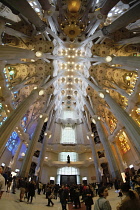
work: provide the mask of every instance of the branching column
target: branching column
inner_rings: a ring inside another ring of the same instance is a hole
[[[29,172],[32,160],[33,155],[35,151],[36,145],[38,141],[41,130],[43,126],[45,120],[47,116],[45,113],[42,118],[40,118],[35,131],[31,140],[29,144],[29,146],[26,153],[24,158],[23,163],[20,170],[20,176],[24,177],[28,177]]]
[[[42,118],[40,119],[38,123],[32,139],[30,143],[29,147],[26,153],[28,153],[25,156],[21,170],[20,174],[25,177],[26,176],[28,176],[32,160],[32,159],[35,149],[37,142],[38,141],[41,130],[44,123],[45,118],[48,118],[48,115],[54,105],[54,104],[56,100],[57,95],[56,95],[53,100],[47,108],[46,112],[44,113]]]
[[[101,182],[102,181],[101,174],[99,170],[99,161],[96,149],[96,147],[93,137],[90,135],[92,134],[89,129],[85,119],[84,116],[83,112],[81,112],[83,121],[87,131],[88,131],[87,134],[89,136],[90,144],[91,148],[94,161],[95,170],[96,174],[96,178],[97,182]]]
[[[0,60],[14,60],[24,58],[35,58],[35,52],[33,51],[28,50],[20,48],[8,46],[5,46],[1,45],[0,48]]]
[[[21,140],[19,145],[18,146],[18,147],[16,151],[12,162],[13,162],[11,165],[11,170],[14,171],[15,171],[17,162],[18,161],[18,157],[23,143],[23,140]]]
[[[48,134],[48,132],[46,136],[44,136],[44,137],[41,151],[40,152],[38,163],[36,167],[36,171],[38,171],[38,176],[39,180],[41,180],[42,170],[43,168],[45,155],[48,142],[48,136],[49,138]]]
[[[7,6],[9,6],[12,10],[12,11],[16,10],[17,11],[21,14],[25,16],[31,23],[35,25],[36,29],[39,31],[44,31],[46,26],[44,22],[42,21],[38,15],[30,5],[28,2],[29,1],[24,0],[20,1],[20,4],[18,0],[2,0],[2,3],[6,5]]]
[[[131,138],[131,142],[134,146],[136,150],[140,153],[140,129],[136,122],[132,119],[126,111],[112,98],[105,90],[97,89],[95,85],[90,81],[88,79],[84,78],[90,86],[98,92],[103,94],[104,99],[110,107],[112,112],[118,121],[120,121],[125,127],[128,134]],[[88,108],[91,110],[91,107]]]
[[[30,106],[32,104],[33,104],[36,99],[39,95],[39,91],[43,89],[44,88],[38,88],[40,89],[33,90],[29,96],[23,101],[21,103],[17,108],[18,109],[14,110],[1,127],[0,130],[0,152],[1,154],[1,150],[5,145],[7,141],[7,140],[11,133],[19,122]],[[45,90],[46,89],[59,77],[55,77],[45,85],[44,86]]]
[[[109,35],[107,34],[112,33],[118,30],[123,27],[127,26],[129,23],[134,22],[140,18],[140,3],[138,0],[138,3],[137,3],[133,6],[127,11],[113,22],[109,25],[105,27],[104,26],[102,30],[104,35]]]
[[[104,96],[105,96],[104,98],[107,103],[110,107],[112,112],[119,122],[120,120],[121,122],[125,127],[127,132],[131,138],[131,143],[135,146],[136,150],[140,152],[140,129],[136,122],[132,119],[126,111],[120,106],[119,105],[108,93],[104,92]]]
[[[119,150],[118,146],[117,146],[116,142],[113,142],[112,145],[114,146],[117,156],[118,160],[118,164],[121,172],[124,172],[125,168],[125,165],[123,164],[124,162]]]
[[[109,165],[110,171],[113,179],[114,178],[120,178],[121,180],[121,176],[120,171],[118,167],[117,162],[115,158],[110,144],[106,136],[101,123],[99,120],[96,120],[96,127],[101,141],[105,150],[106,155]]]
[[[94,138],[90,137],[89,136],[90,140],[89,138],[91,147],[92,150],[92,153],[94,160],[95,169],[96,173],[96,181],[100,183],[102,180],[101,174],[99,170],[99,162],[97,154],[96,147],[94,140]]]
[[[121,178],[120,173],[115,157],[114,157],[112,149],[110,144],[106,136],[101,123],[97,118],[96,121],[96,127],[101,141],[105,150],[106,155],[108,162],[111,174],[113,178],[117,178],[115,177]],[[92,117],[96,116],[95,115],[90,105],[87,100],[84,99],[86,105]]]

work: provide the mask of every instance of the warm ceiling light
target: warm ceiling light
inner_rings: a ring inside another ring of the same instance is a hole
[[[108,56],[105,58],[106,62],[111,62],[112,61],[112,57],[110,56]]]
[[[94,137],[94,135],[95,134],[91,133],[91,137]]]
[[[44,121],[45,122],[49,121],[48,120],[48,117],[46,117]]]
[[[44,90],[40,90],[39,93],[40,97],[41,96],[44,94]]]
[[[35,53],[36,57],[40,57],[38,58],[42,57],[42,52],[40,51],[38,51]]]
[[[101,91],[99,94],[100,98],[104,99],[103,98],[105,97],[103,93]]]
[[[92,118],[91,120],[95,125],[96,123],[96,122],[94,118]]]
[[[68,0],[68,11],[72,13],[76,13],[80,10],[81,4],[81,0]]]
[[[130,76],[126,76],[126,80],[130,81]]]

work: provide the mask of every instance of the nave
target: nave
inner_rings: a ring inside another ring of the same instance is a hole
[[[19,202],[19,190],[16,190],[16,194],[8,193],[4,192],[4,193],[0,202],[0,209],[5,210],[50,210],[48,209],[57,210],[61,210],[61,205],[59,201],[59,197],[57,200],[53,199],[54,205],[53,207],[47,207],[47,200],[43,194],[39,195],[35,195],[37,196],[33,199],[33,204],[27,204],[27,202]],[[109,189],[109,195],[107,199],[108,199],[111,205],[112,209],[113,210],[115,210],[117,205],[121,200],[121,199],[122,198],[118,197],[118,193],[115,193],[115,189],[111,189],[110,191]],[[94,202],[96,201],[98,197],[95,197],[93,198]],[[67,209],[70,210],[72,209],[68,207],[68,205],[67,204]],[[92,210],[94,209],[94,204],[92,207]]]

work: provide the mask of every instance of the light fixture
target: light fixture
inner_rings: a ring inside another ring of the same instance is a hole
[[[130,76],[126,76],[126,80],[130,81]]]
[[[43,53],[40,51],[38,51],[35,53],[36,57],[40,57],[38,58],[42,57]]]
[[[43,116],[44,115],[40,115],[39,118],[42,118]]]
[[[46,117],[44,121],[45,122],[49,121],[48,120],[48,117]]]
[[[44,94],[44,90],[43,89],[39,91],[39,95],[42,96]]]
[[[105,58],[106,62],[111,62],[112,61],[112,57],[110,56],[108,56]]]
[[[99,97],[103,99],[105,96],[102,92],[99,92]]]
[[[96,123],[96,122],[94,118],[91,118],[91,120],[95,125]]]
[[[94,135],[95,134],[91,133],[91,137],[94,137]]]

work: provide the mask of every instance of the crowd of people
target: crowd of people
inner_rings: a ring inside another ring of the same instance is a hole
[[[66,210],[67,203],[72,203],[75,209],[81,208],[81,203],[84,203],[86,210],[91,210],[94,204],[94,210],[111,210],[112,208],[107,198],[108,194],[108,189],[112,188],[112,183],[106,185],[105,187],[103,183],[94,183],[86,185],[82,184],[76,185],[77,184],[69,185],[64,185],[60,186],[57,184],[44,184],[38,181],[32,179],[28,180],[27,178],[16,177],[12,177],[11,173],[4,173],[2,167],[0,167],[0,200],[5,189],[8,194],[10,192],[14,194],[16,193],[16,189],[20,189],[19,201],[22,202],[32,203],[34,198],[35,194],[44,194],[47,200],[46,206],[54,206],[53,198],[57,200],[58,196],[62,207],[62,210]],[[118,196],[124,196],[122,200],[116,207],[117,210],[130,210],[134,209],[136,210],[140,210],[140,169],[135,176],[128,179],[125,183],[121,182],[117,179],[114,180],[114,184],[115,192],[118,192]],[[99,197],[94,203],[94,197],[99,195]]]

